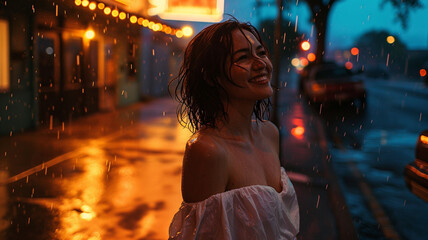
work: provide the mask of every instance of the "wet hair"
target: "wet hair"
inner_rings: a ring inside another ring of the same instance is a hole
[[[232,61],[233,45],[232,32],[237,29],[242,32],[246,30],[253,34],[267,51],[265,44],[262,41],[259,33],[255,27],[248,23],[243,23],[233,18],[226,21],[208,26],[199,33],[190,41],[185,50],[182,64],[177,77],[173,79],[169,82],[170,87],[175,85],[175,97],[179,103],[177,110],[177,116],[180,124],[195,132],[202,127],[216,128],[216,121],[222,118],[227,121],[228,117],[223,101],[228,102],[229,98],[225,90],[219,83],[219,79],[225,79],[238,87],[230,78],[231,64],[229,68],[226,65],[227,60]],[[269,115],[269,110],[272,102],[268,98],[256,101],[253,110],[253,114],[257,120],[262,120]]]

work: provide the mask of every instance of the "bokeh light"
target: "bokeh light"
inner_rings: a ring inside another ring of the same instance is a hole
[[[393,44],[395,42],[395,38],[392,36],[388,36],[386,40],[389,44]]]
[[[348,62],[345,63],[345,67],[349,70],[353,68],[353,64],[352,63],[348,61]]]
[[[315,61],[316,59],[316,55],[314,53],[310,53],[307,55],[307,59],[311,62]]]
[[[311,46],[309,42],[307,41],[303,41],[301,44],[301,46],[302,50],[306,51],[310,49]]]
[[[359,49],[355,47],[354,46],[351,50],[351,54],[354,55],[354,56],[359,54]]]

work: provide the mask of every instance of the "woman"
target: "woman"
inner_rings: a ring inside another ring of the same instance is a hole
[[[194,133],[187,144],[183,161],[182,180],[182,190],[183,202],[179,210],[175,215],[170,226],[170,239],[294,239],[299,227],[299,214],[297,201],[294,189],[279,161],[279,131],[271,122],[263,120],[267,112],[273,92],[270,82],[272,73],[272,64],[258,32],[252,25],[232,19],[227,21],[211,25],[200,32],[188,45],[184,54],[184,60],[178,76],[172,83],[176,85],[176,97],[181,103],[178,109],[178,115],[181,123],[188,126]]]

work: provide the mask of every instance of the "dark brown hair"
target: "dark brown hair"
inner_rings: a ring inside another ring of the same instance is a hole
[[[218,82],[219,79],[226,79],[233,83],[230,77],[230,68],[227,69],[226,62],[228,58],[231,60],[233,49],[232,32],[238,28],[242,33],[245,29],[252,33],[262,45],[266,49],[265,45],[262,41],[259,33],[255,27],[248,23],[242,23],[233,18],[226,21],[208,26],[199,33],[190,41],[185,50],[183,62],[180,69],[177,77],[171,80],[170,86],[177,84],[175,88],[175,97],[179,103],[177,110],[177,116],[179,121],[182,125],[188,127],[193,133],[203,127],[216,127],[216,121],[221,118],[227,120],[228,117],[222,101],[222,95],[228,102],[228,96],[225,90]],[[271,104],[270,99],[257,100],[253,112],[256,119],[261,120],[268,116]]]

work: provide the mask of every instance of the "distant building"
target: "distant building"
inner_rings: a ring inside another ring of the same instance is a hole
[[[167,83],[172,73],[176,72],[180,42],[173,34],[175,29],[163,23],[157,18],[147,18],[130,14],[117,8],[119,16],[113,18],[112,13],[107,14],[102,13],[114,0],[93,2],[95,6],[94,10],[81,6],[84,1],[64,1],[42,0],[33,1],[21,0],[0,1],[0,135],[11,134],[33,128],[63,124],[75,118],[100,111],[109,111],[119,107],[134,103],[145,96],[159,96],[167,94]],[[157,27],[165,29],[153,31]],[[109,10],[116,10],[114,5]]]

